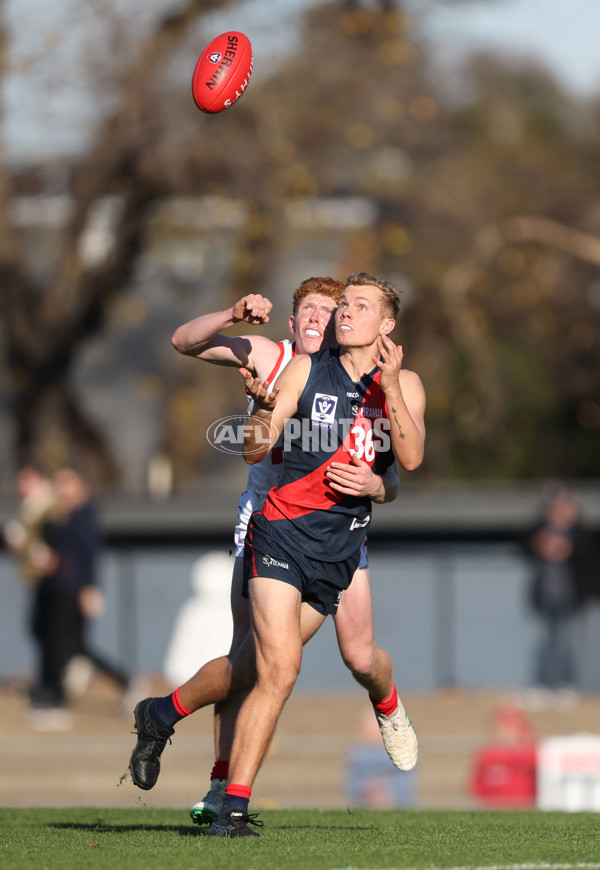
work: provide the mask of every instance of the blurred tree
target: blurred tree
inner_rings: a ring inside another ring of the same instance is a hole
[[[53,467],[67,460],[66,451],[77,452],[92,478],[107,487],[117,483],[120,471],[113,445],[84,407],[70,380],[76,358],[88,336],[102,330],[107,314],[126,287],[144,243],[146,223],[152,203],[169,191],[168,173],[162,171],[155,144],[161,141],[161,114],[157,107],[156,74],[200,15],[227,4],[227,0],[190,0],[162,17],[148,35],[140,39],[130,64],[125,67],[115,109],[98,128],[87,152],[73,164],[68,177],[69,216],[49,265],[41,276],[32,273],[28,245],[11,220],[11,182],[9,166],[0,154],[0,320],[5,340],[3,352],[15,423],[14,456],[18,464],[35,459]],[[8,57],[5,28],[0,32],[1,62],[6,67]],[[116,197],[108,215],[98,212],[108,194]]]
[[[303,168],[302,174],[279,171],[285,197],[364,195],[376,204],[377,220],[372,232],[350,237],[343,271],[364,268],[406,278],[412,292],[402,326],[407,364],[423,374],[430,397],[427,473],[451,477],[522,478],[552,475],[597,476],[600,470],[594,447],[600,426],[600,320],[597,299],[589,291],[597,270],[597,221],[592,225],[598,182],[595,126],[546,72],[533,65],[520,67],[489,56],[475,57],[459,85],[434,78],[429,54],[407,15],[359,8],[339,17],[326,5],[310,13],[303,51],[261,93],[262,104],[277,113],[281,140],[293,143],[294,166]]]
[[[245,205],[218,304],[226,305],[250,289],[263,289],[290,249],[289,205],[332,200],[341,203],[339,227],[309,221],[308,236],[344,239],[335,272],[340,278],[357,268],[387,274],[406,287],[406,311],[397,332],[405,345],[406,365],[420,372],[428,391],[428,451],[423,476],[473,479],[599,475],[597,442],[600,425],[600,295],[597,278],[599,236],[597,136],[600,118],[565,95],[549,73],[534,66],[519,67],[489,56],[476,57],[460,78],[439,79],[424,36],[399,4],[328,2],[308,12],[300,49],[254,77],[251,94],[223,116],[209,119],[194,112],[172,69],[201,15],[228,2],[187,1],[120,52],[116,64],[121,86],[108,120],[100,125],[86,154],[73,161],[66,178],[71,211],[49,268],[35,269],[14,216],[14,192],[41,189],[32,172],[14,176],[0,153],[0,324],[5,338],[4,379],[14,400],[16,460],[39,458],[62,462],[61,450],[79,450],[106,486],[115,486],[126,462],[110,432],[102,429],[71,379],[88,337],[107,331],[140,263],[157,203],[172,197],[213,197]],[[175,376],[164,365],[143,382],[161,417],[155,450],[170,457],[179,488],[224,464],[198,435],[218,416],[240,408],[237,388],[216,391],[204,368],[182,360]],[[170,333],[163,322],[160,335],[144,330],[143,296],[131,317],[139,326],[138,344],[168,343]],[[373,205],[374,222],[356,229],[342,220],[357,199]],[[174,245],[163,226],[165,246]],[[280,288],[283,301],[294,288]],[[7,63],[4,39],[0,62]]]

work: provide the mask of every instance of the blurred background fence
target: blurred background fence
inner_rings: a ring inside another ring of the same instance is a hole
[[[530,606],[532,570],[523,548],[523,534],[536,520],[540,494],[535,487],[495,489],[404,489],[396,503],[376,509],[369,547],[377,638],[392,653],[401,687],[412,690],[446,687],[522,689],[535,684],[535,661],[539,627]],[[222,492],[217,496],[160,503],[113,500],[103,501],[101,513],[105,544],[100,565],[100,581],[107,598],[107,610],[91,627],[95,646],[135,671],[162,675],[181,609],[198,594],[191,585],[197,559],[210,552],[230,553],[234,492]],[[0,673],[4,679],[30,673],[33,653],[25,627],[29,592],[19,583],[11,555],[3,552],[0,556],[0,582],[3,604],[0,614]],[[307,646],[299,685],[307,689],[353,689],[354,683],[341,662],[330,623]],[[576,618],[577,688],[584,692],[600,692],[597,662],[600,657],[600,598],[590,597]],[[600,529],[600,495],[594,486],[581,489],[582,518],[597,537]],[[207,638],[199,636],[189,666],[191,674],[214,651]],[[227,646],[227,625],[223,632],[223,653]],[[228,576],[214,581],[228,584]],[[8,516],[12,506],[3,506]]]

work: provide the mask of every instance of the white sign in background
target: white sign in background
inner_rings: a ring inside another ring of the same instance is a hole
[[[548,738],[540,741],[538,749],[537,780],[537,805],[540,810],[583,811],[591,811],[600,812],[600,736],[588,734],[580,734],[569,736]]]

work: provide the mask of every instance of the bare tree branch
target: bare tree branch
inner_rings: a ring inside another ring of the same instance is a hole
[[[189,28],[203,13],[229,4],[233,0],[192,0],[177,11],[165,16],[143,44],[129,71],[118,109],[99,131],[92,148],[78,166],[72,182],[72,214],[62,237],[54,271],[41,292],[30,283],[25,253],[10,219],[10,178],[6,161],[0,153],[0,238],[0,316],[6,335],[5,358],[11,378],[16,422],[15,451],[21,462],[27,459],[35,448],[37,412],[53,395],[57,413],[73,437],[80,438],[101,453],[112,478],[116,470],[107,445],[95,431],[94,425],[67,386],[73,356],[87,336],[96,332],[130,276],[143,242],[148,211],[163,189],[161,179],[144,173],[140,167],[145,150],[159,133],[153,109],[152,75],[168,52],[180,42]],[[87,263],[81,251],[81,238],[99,201],[108,193],[117,193],[123,203],[111,253],[102,263]],[[5,63],[5,33],[0,30],[0,63]]]
[[[600,266],[600,239],[572,228],[555,220],[535,215],[519,215],[485,227],[478,234],[472,249],[465,259],[448,270],[442,282],[441,297],[457,345],[462,347],[470,358],[477,382],[481,406],[484,411],[476,433],[491,429],[499,422],[506,405],[503,385],[489,340],[477,320],[468,299],[468,291],[506,244],[538,244],[569,254],[577,259]]]

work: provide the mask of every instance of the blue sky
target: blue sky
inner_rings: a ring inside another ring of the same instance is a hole
[[[482,47],[493,47],[503,54],[537,57],[556,74],[568,90],[577,95],[588,96],[600,92],[600,50],[598,45],[600,33],[600,0],[485,0],[485,2],[475,2],[437,8],[427,15],[428,27],[450,55],[459,56],[464,52]],[[407,9],[416,13],[422,3],[418,0],[407,0]]]
[[[533,55],[547,64],[573,93],[585,96],[600,90],[600,51],[598,47],[600,32],[600,0],[484,0],[453,3],[447,0],[402,0],[409,15],[423,17],[427,30],[452,58],[460,58],[464,53],[481,47],[494,47],[504,54]],[[241,11],[228,9],[214,14],[213,19],[217,29],[221,26],[252,29],[257,20],[271,47],[281,45],[281,31],[276,25],[278,19],[287,21],[288,38],[296,28],[301,9],[315,4],[319,0],[277,0],[278,15],[274,17],[272,0],[244,0]],[[362,0],[367,5],[377,0]]]
[[[82,4],[77,0],[5,0],[12,36],[14,74],[2,88],[4,108],[4,144],[9,157],[20,160],[37,159],[42,149],[65,155],[78,151],[99,112],[98,92],[89,100],[90,73],[82,72],[81,60],[93,43],[95,29],[105,22],[97,10],[111,9],[111,4],[126,21],[129,9],[138,25],[149,24],[155,11],[172,7],[175,0],[145,0],[141,7],[139,0],[105,0],[97,4]],[[434,45],[442,68],[460,61],[464,54],[479,48],[493,48],[505,55],[537,58],[550,68],[568,91],[584,98],[600,92],[600,0],[476,0],[454,4],[437,0],[403,0],[408,13],[418,19],[427,37]],[[240,29],[251,35],[255,49],[255,76],[260,75],[260,64],[293,46],[299,37],[301,11],[319,0],[243,0],[240,4],[212,14],[205,23],[205,31],[213,35],[227,29]]]

